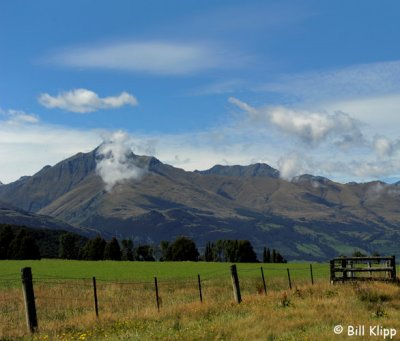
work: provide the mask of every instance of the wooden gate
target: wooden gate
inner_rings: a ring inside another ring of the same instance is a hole
[[[349,281],[375,280],[386,281],[396,281],[396,267],[395,256],[382,257],[374,256],[369,257],[341,257],[335,258],[330,261],[330,280],[332,284],[338,281]]]

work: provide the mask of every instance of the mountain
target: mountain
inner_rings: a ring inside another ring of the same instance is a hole
[[[137,240],[157,243],[162,239],[170,240],[180,235],[192,237],[201,247],[208,241],[219,239],[249,239],[259,252],[265,246],[278,249],[287,259],[320,260],[359,250],[370,253],[376,251],[385,254],[400,254],[397,248],[400,238],[400,183],[390,185],[380,182],[339,184],[326,178],[304,174],[289,181],[279,178],[279,172],[266,164],[257,164],[246,166],[215,166],[205,171],[188,172],[163,163],[153,157],[148,156],[126,155],[126,163],[147,170],[140,180],[132,180],[119,183],[110,192],[106,191],[103,180],[96,172],[96,164],[105,156],[99,156],[97,149],[89,153],[80,153],[53,166],[47,166],[34,175],[0,187],[0,199],[28,212],[52,217],[77,227],[95,229],[106,236],[133,237]]]
[[[247,177],[262,176],[266,177],[279,178],[279,171],[269,166],[269,165],[257,163],[258,164],[254,164],[247,166],[239,166],[241,165],[228,166],[216,165],[209,169],[204,171],[194,171],[197,173],[207,175],[219,175],[239,177]]]
[[[69,224],[55,218],[45,215],[37,214],[25,211],[21,209],[15,207],[7,203],[0,201],[0,224],[18,225],[33,228],[42,228],[56,230],[61,230],[73,232],[81,235],[92,236],[97,232],[91,229],[77,228]]]

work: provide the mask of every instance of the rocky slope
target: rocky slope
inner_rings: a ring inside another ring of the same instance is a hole
[[[26,211],[53,217],[75,226],[95,229],[107,235],[130,237],[146,241],[157,242],[163,239],[172,239],[181,234],[192,237],[202,246],[206,241],[222,238],[234,238],[249,239],[260,250],[264,245],[277,248],[290,259],[325,259],[341,253],[352,253],[356,248],[368,252],[377,251],[386,254],[399,254],[397,247],[400,237],[400,183],[389,185],[380,182],[339,184],[322,177],[303,175],[289,181],[279,178],[279,172],[264,163],[247,166],[216,166],[206,171],[189,172],[164,164],[153,157],[128,155],[127,161],[146,170],[145,175],[139,180],[132,180],[119,183],[110,192],[106,191],[103,180],[95,171],[98,157],[95,150],[87,154],[80,153],[51,167],[47,166],[33,176],[23,178],[13,183],[0,186],[0,199]]]

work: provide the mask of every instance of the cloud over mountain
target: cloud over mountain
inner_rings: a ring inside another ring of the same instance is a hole
[[[129,145],[129,138],[127,134],[121,131],[105,136],[105,140],[99,148],[97,154],[98,158],[96,166],[96,171],[104,181],[106,190],[111,191],[116,184],[130,179],[138,180],[144,175],[145,171],[144,169],[137,166],[132,158],[132,151]]]

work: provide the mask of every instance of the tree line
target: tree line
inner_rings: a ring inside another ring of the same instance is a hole
[[[139,245],[134,248],[132,240],[123,239],[120,244],[116,238],[112,238],[109,242],[99,236],[93,239],[89,240],[83,248],[79,250],[76,246],[76,242],[73,234],[66,234],[60,237],[60,258],[69,259],[100,260],[154,261],[195,261],[218,262],[258,262],[257,256],[249,240],[219,240],[215,242],[208,242],[205,248],[204,254],[200,254],[194,241],[186,237],[179,237],[172,241],[161,241],[159,247],[155,247],[150,245]],[[274,263],[284,263],[286,261],[280,253],[274,249],[270,255],[269,249],[264,248],[265,254],[263,257],[263,262]]]
[[[203,254],[200,254],[194,241],[186,237],[179,237],[172,241],[161,241],[159,246],[149,245],[134,245],[133,241],[129,239],[119,240],[115,238],[107,241],[100,236],[90,239],[70,232],[41,229],[32,229],[7,225],[0,225],[0,259],[38,259],[42,257],[51,258],[91,260],[159,261],[196,261],[219,262],[258,262],[257,256],[249,240],[219,240],[207,243]],[[262,261],[268,263],[286,262],[279,252],[264,248]]]
[[[18,230],[18,232],[14,232],[11,226],[5,225],[0,231],[0,259],[14,259],[18,260],[25,259],[41,259],[39,248],[34,240],[27,230],[23,229]]]

